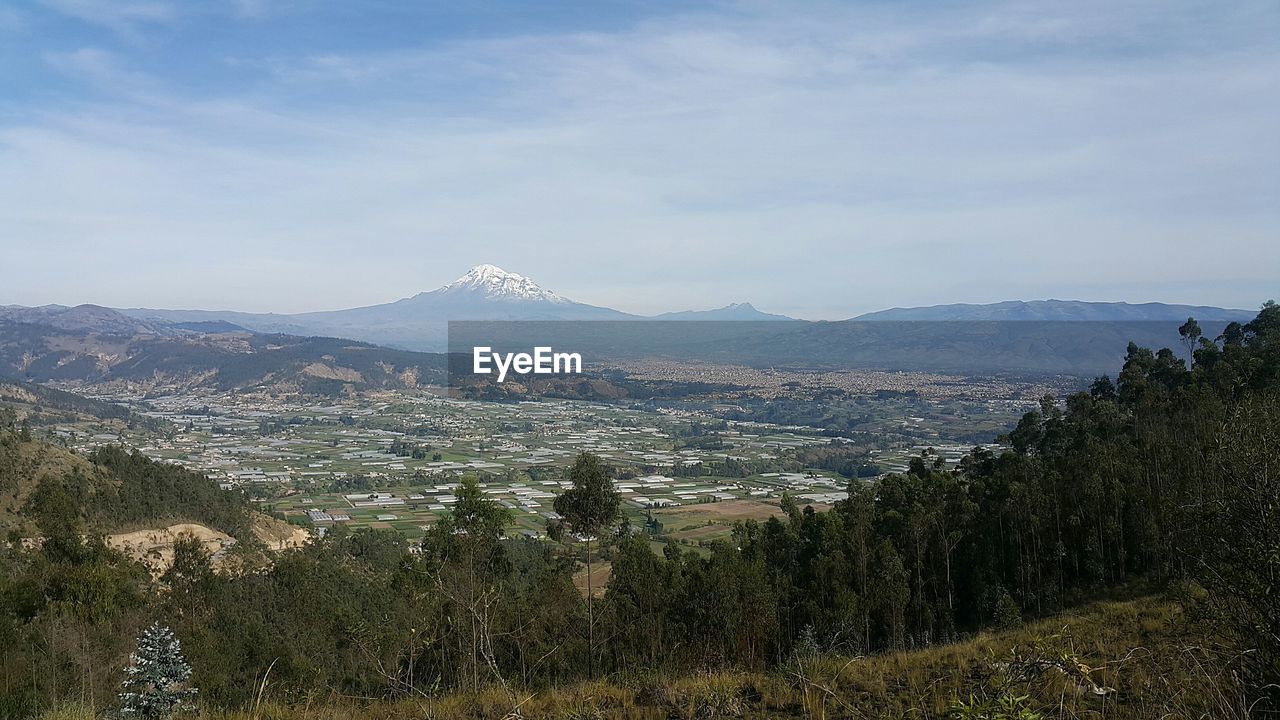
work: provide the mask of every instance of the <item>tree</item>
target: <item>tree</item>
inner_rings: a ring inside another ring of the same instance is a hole
[[[597,456],[585,452],[578,455],[568,474],[573,487],[557,497],[553,508],[572,529],[574,533],[585,539],[587,549],[588,609],[588,660],[589,674],[594,678],[594,593],[592,573],[592,538],[603,529],[611,525],[618,515],[619,499],[611,481],[609,468],[603,464]]]
[[[481,668],[485,667],[504,687],[507,683],[498,670],[493,643],[496,606],[503,596],[499,585],[509,572],[509,562],[501,540],[512,518],[506,509],[486,497],[474,477],[465,477],[460,484],[452,511],[433,526],[424,539],[422,549],[435,568],[432,574],[436,587],[457,614],[454,619],[460,631],[455,637],[461,662],[460,674],[463,685],[477,692],[481,685]]]
[[[1189,317],[1185,323],[1179,327],[1179,334],[1188,350],[1188,358],[1192,357],[1196,345],[1202,334],[1201,328],[1193,317]]]
[[[194,687],[186,687],[192,670],[183,658],[179,642],[170,629],[157,623],[152,624],[138,639],[137,650],[131,657],[132,664],[125,669],[126,677],[122,684],[123,690],[119,695],[122,715],[150,720],[170,717],[198,692]]]
[[[1206,602],[1213,618],[1249,652],[1247,667],[1254,685],[1263,689],[1273,707],[1280,698],[1280,690],[1273,684],[1280,675],[1280,605],[1276,601],[1277,580],[1280,576],[1280,503],[1280,453],[1280,393],[1273,392],[1241,402],[1224,425],[1212,454],[1222,472],[1220,484],[1191,509],[1191,517],[1201,519],[1207,531],[1202,541],[1194,547],[1194,575],[1209,592]]]
[[[908,575],[898,551],[890,540],[885,539],[877,550],[877,584],[880,588],[879,601],[882,621],[888,637],[888,644],[891,649],[900,650],[905,647],[905,611],[910,599],[911,593]]]

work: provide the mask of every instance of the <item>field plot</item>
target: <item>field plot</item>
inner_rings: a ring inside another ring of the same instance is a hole
[[[931,446],[943,462],[955,462],[968,448],[961,445],[929,446],[927,440],[861,450],[809,427],[723,419],[694,412],[634,408],[569,400],[499,403],[454,399],[426,393],[382,392],[320,402],[247,394],[202,393],[98,398],[126,405],[149,420],[148,427],[70,426],[59,430],[79,450],[112,443],[129,445],[152,457],[187,466],[248,494],[267,512],[320,535],[337,526],[394,529],[409,538],[419,537],[452,507],[460,479],[474,476],[485,495],[505,507],[514,519],[509,534],[542,538],[549,522],[559,519],[553,508],[556,496],[568,486],[564,470],[581,451],[597,454],[616,470],[615,484],[625,517],[660,541],[673,541],[695,547],[728,537],[735,522],[766,519],[779,513],[784,493],[801,506],[828,507],[844,498],[852,476],[806,464],[803,453],[845,453],[860,457],[876,472],[905,470],[909,459]]]

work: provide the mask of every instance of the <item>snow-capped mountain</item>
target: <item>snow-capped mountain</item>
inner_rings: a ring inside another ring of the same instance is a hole
[[[364,322],[370,319],[420,320],[426,318],[439,321],[460,320],[568,320],[591,319],[629,319],[636,316],[607,308],[580,303],[543,288],[531,279],[489,264],[475,266],[460,278],[437,289],[388,304],[326,313],[312,313],[294,317],[352,318]]]
[[[120,311],[136,319],[169,323],[228,323],[256,332],[339,337],[404,349],[437,351],[445,349],[448,321],[615,320],[780,320],[789,318],[760,312],[748,303],[738,303],[716,310],[669,313],[651,318],[575,301],[538,285],[534,280],[490,264],[480,264],[447,285],[389,303],[342,310],[294,314],[250,313],[224,311],[129,309]]]
[[[441,287],[435,292],[447,297],[465,295],[477,296],[487,300],[506,302],[547,302],[555,304],[573,304],[570,300],[543,288],[531,279],[490,264],[482,264],[475,267],[454,281]]]
[[[481,264],[441,288],[389,303],[342,310],[283,315],[217,311],[123,310],[134,318],[175,322],[225,321],[253,331],[340,337],[404,349],[437,351],[445,348],[448,322],[464,320],[494,321],[559,320],[632,320],[640,317],[608,308],[579,303],[543,288],[531,279],[489,264]]]

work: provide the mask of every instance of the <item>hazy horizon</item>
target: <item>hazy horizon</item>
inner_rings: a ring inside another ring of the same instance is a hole
[[[1280,5],[1257,0],[1223,5],[1185,1],[1151,6],[1033,3],[633,3],[378,7],[245,0],[191,4],[160,0],[28,0],[0,7],[0,261],[8,271],[0,302],[292,313],[375,305],[435,289],[480,263],[493,263],[580,302],[646,315],[748,302],[764,311],[809,319],[840,319],[892,307],[1044,299],[1173,303],[1252,309],[1280,293],[1280,91]]]
[[[320,307],[287,312],[273,309],[248,309],[212,306],[204,307],[190,307],[147,305],[137,306],[107,305],[91,301],[81,303],[53,302],[39,305],[53,305],[74,306],[84,304],[97,305],[123,310],[200,310],[234,312],[291,314],[351,309],[351,307]],[[1031,297],[1027,298],[1009,298],[990,302],[1022,302],[1065,301],[1126,303],[1132,305],[1151,303],[1163,303],[1173,305],[1198,305],[1228,309],[1252,311],[1260,308],[1270,297],[1249,307],[1237,307],[1207,303],[1188,303],[1153,300],[1084,300],[1080,298]],[[758,310],[765,312],[775,312],[770,308],[762,307],[748,299],[727,301],[716,305],[701,307],[677,307],[645,313],[632,313],[639,315],[657,315],[662,313],[689,310],[695,311],[717,309],[740,303],[750,304]],[[834,317],[795,317],[802,320],[841,320],[872,312],[907,307],[900,305],[886,305],[886,306],[857,311]],[[444,282],[437,286],[401,297],[390,298],[361,307],[385,304],[408,298],[420,293],[434,291],[448,283]],[[567,299],[590,305],[604,306],[604,304],[562,293]],[[930,305],[975,304],[991,304],[987,303],[966,303],[958,301],[935,303]],[[25,303],[0,302],[0,306],[8,305],[33,306]],[[542,287],[559,292],[556,288]]]

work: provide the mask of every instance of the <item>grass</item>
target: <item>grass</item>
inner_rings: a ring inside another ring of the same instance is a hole
[[[392,702],[359,703],[338,699],[320,705],[282,706],[265,699],[260,706],[238,711],[206,711],[193,716],[202,720],[420,720],[495,720],[520,718],[558,720],[716,720],[721,718],[833,720],[837,718],[898,720],[1084,718],[1131,720],[1158,718],[1246,718],[1232,671],[1232,655],[1217,649],[1175,602],[1150,597],[1133,600],[1102,602],[1015,629],[981,634],[957,643],[863,658],[822,656],[793,661],[772,672],[724,672],[681,676],[637,675],[571,685],[540,692],[507,691],[495,687],[474,695],[450,695]],[[42,720],[87,720],[92,714],[75,707],[42,716]]]

